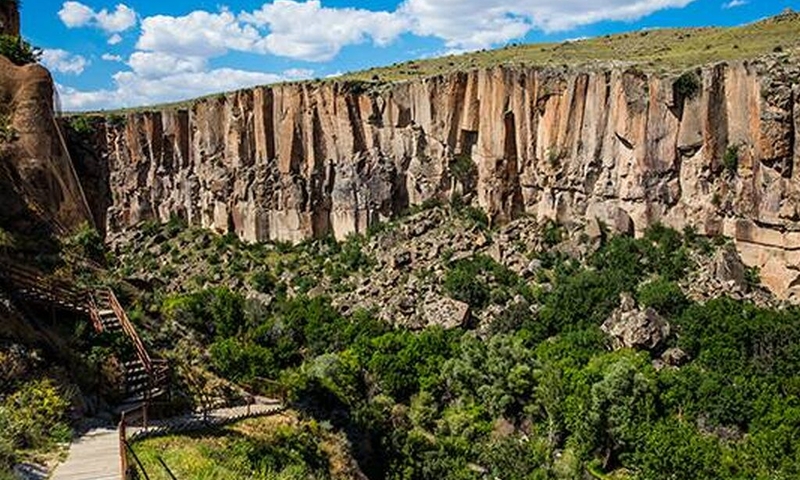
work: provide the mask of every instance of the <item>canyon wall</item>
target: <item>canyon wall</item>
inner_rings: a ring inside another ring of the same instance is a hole
[[[181,217],[189,223],[236,234],[247,241],[277,240],[294,242],[331,233],[340,238],[431,199],[448,200],[457,194],[485,210],[493,222],[502,222],[524,213],[577,223],[596,218],[612,225],[629,225],[638,233],[657,221],[679,228],[690,225],[707,235],[723,234],[734,238],[746,262],[762,269],[762,278],[778,294],[789,299],[800,293],[800,144],[800,64],[786,53],[755,61],[704,67],[676,82],[676,76],[649,74],[630,68],[557,69],[502,67],[446,75],[382,87],[335,81],[261,87],[199,100],[189,108],[138,113],[94,121],[95,131],[80,161],[106,164],[110,199],[101,202],[101,218],[111,235],[143,220]]]

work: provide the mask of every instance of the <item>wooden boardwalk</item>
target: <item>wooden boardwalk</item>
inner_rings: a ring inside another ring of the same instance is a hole
[[[97,428],[89,431],[71,444],[67,460],[56,468],[50,480],[117,480],[121,479],[120,466],[120,447],[119,434],[117,428]],[[147,430],[133,427],[128,428],[129,438],[134,441],[149,437],[199,430],[211,427],[216,427],[247,418],[272,415],[283,410],[283,406],[276,402],[255,403],[249,407],[243,406],[224,408],[210,411],[206,417],[201,413],[195,413],[159,421],[154,421]]]

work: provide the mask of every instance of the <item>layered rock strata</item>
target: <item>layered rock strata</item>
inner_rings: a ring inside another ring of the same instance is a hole
[[[507,66],[446,75],[382,87],[340,82],[317,82],[261,87],[199,100],[188,109],[149,111],[101,121],[91,149],[107,163],[110,195],[107,222],[111,234],[146,219],[166,220],[177,215],[190,223],[235,234],[248,241],[278,240],[295,242],[332,233],[341,238],[430,199],[448,200],[457,195],[484,209],[494,224],[528,213],[574,223],[597,219],[613,226],[629,219],[636,233],[659,221],[677,228],[690,226],[707,235],[723,234],[734,238],[746,264],[762,268],[762,277],[777,294],[788,298],[800,292],[800,193],[797,180],[800,157],[800,64],[787,52],[752,62],[708,66],[683,75],[648,74],[634,68],[551,69]]]

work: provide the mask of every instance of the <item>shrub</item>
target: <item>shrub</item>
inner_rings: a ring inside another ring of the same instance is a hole
[[[466,303],[476,309],[482,309],[489,303],[490,290],[486,280],[477,275],[472,269],[466,268],[461,264],[452,269],[447,272],[444,282],[444,288],[447,293],[455,299]]]
[[[462,154],[454,157],[451,161],[449,166],[452,176],[466,188],[469,188],[474,182],[477,177],[477,168],[471,157],[467,154]]]
[[[732,174],[736,174],[738,167],[739,157],[738,153],[739,151],[739,147],[734,145],[730,145],[726,150],[723,156],[723,166],[726,171]]]
[[[637,296],[639,303],[646,307],[650,307],[662,314],[666,316],[674,316],[680,314],[689,303],[679,286],[674,282],[659,277],[656,279],[642,285],[638,289]]]
[[[223,338],[235,335],[245,326],[244,299],[241,295],[232,292],[226,288],[216,288],[185,295],[172,296],[165,299],[162,305],[161,310],[164,316],[169,319],[190,327],[203,334]]]
[[[51,379],[41,379],[24,384],[20,389],[5,399],[0,409],[0,439],[4,438],[6,443],[10,443],[14,447],[22,449],[37,449],[49,447],[53,442],[68,440],[69,436],[69,430],[64,423],[65,417],[69,403],[62,395]]]
[[[65,241],[65,246],[70,249],[74,249],[77,254],[81,255],[93,260],[102,262],[105,258],[105,246],[102,238],[98,231],[87,223],[83,223],[74,234]]]
[[[676,80],[673,84],[673,90],[679,99],[693,99],[699,92],[702,86],[702,82],[700,76],[694,71],[690,71],[684,73],[676,79]]]
[[[0,117],[0,142],[7,143],[14,142],[17,138],[17,132],[15,128],[11,125],[11,120],[10,116],[6,114],[2,114]]]
[[[278,285],[278,279],[267,270],[265,269],[259,269],[251,274],[250,279],[250,285],[257,291],[261,293],[268,294],[272,293]]]
[[[93,132],[93,128],[92,123],[90,117],[83,115],[77,115],[69,117],[69,127],[76,133],[80,135],[87,135]]]
[[[267,378],[274,378],[277,373],[276,366],[271,351],[261,346],[248,343],[243,343],[231,338],[218,341],[211,345],[210,352],[213,365],[216,370],[226,378],[241,381],[248,381],[256,377]]]
[[[550,219],[548,219],[544,227],[543,234],[543,240],[545,244],[549,247],[553,247],[559,244],[563,240],[564,234],[564,229],[556,222]]]
[[[20,37],[9,35],[0,35],[0,54],[8,58],[13,63],[20,66],[38,62],[41,58],[42,53],[41,49],[32,46],[26,41]]]

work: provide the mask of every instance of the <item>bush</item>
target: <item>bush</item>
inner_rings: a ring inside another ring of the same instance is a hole
[[[738,154],[739,150],[739,146],[729,146],[726,150],[723,157],[723,166],[726,171],[732,174],[736,173],[738,168],[739,156]]]
[[[210,348],[211,357],[214,368],[224,377],[235,381],[250,381],[256,377],[265,378],[275,378],[277,374],[276,366],[271,351],[261,346],[247,343],[243,343],[231,338],[214,342]]]
[[[462,154],[454,157],[451,161],[449,167],[453,177],[466,188],[470,188],[474,183],[477,176],[477,167],[469,154]]]
[[[487,306],[489,301],[490,291],[488,284],[485,280],[469,269],[461,267],[456,267],[447,272],[444,282],[444,288],[448,295],[457,300],[467,303],[473,308],[480,310]]]
[[[470,259],[462,260],[453,265],[446,273],[443,286],[446,293],[453,298],[469,304],[472,308],[481,309],[487,306],[490,302],[503,303],[515,293],[521,294],[527,297],[530,293],[526,285],[516,274],[487,256],[479,255]]]
[[[278,285],[278,279],[267,270],[265,269],[260,269],[251,274],[250,281],[250,285],[257,291],[261,293],[268,294],[273,293]]]
[[[556,222],[550,219],[549,218],[545,224],[544,229],[542,234],[545,245],[549,247],[553,247],[559,244],[563,240],[564,236],[564,229]]]
[[[87,135],[93,132],[93,127],[92,123],[91,118],[85,115],[76,115],[69,117],[69,127],[76,133],[80,135]]]
[[[637,293],[637,298],[640,304],[646,307],[651,307],[663,315],[670,317],[679,315],[689,304],[688,301],[680,287],[675,282],[658,278],[640,286]]]
[[[222,338],[233,336],[245,327],[244,298],[240,295],[232,292],[226,288],[214,288],[190,294],[167,297],[162,304],[161,311],[166,318],[180,323],[208,336],[215,336]]]
[[[694,71],[690,71],[683,74],[677,78],[673,85],[673,89],[676,95],[681,99],[693,99],[699,92],[702,86],[702,82],[700,76]]]
[[[73,249],[77,254],[101,263],[105,258],[105,245],[102,237],[97,230],[87,223],[83,223],[74,234],[65,241],[65,246],[69,249]]]
[[[42,52],[39,48],[31,46],[28,42],[17,36],[5,35],[0,35],[0,54],[8,58],[13,63],[20,66],[33,63],[37,63],[41,58]]]
[[[20,389],[5,399],[0,409],[0,444],[5,443],[6,447],[0,447],[7,450],[8,444],[17,449],[37,449],[48,448],[55,442],[69,440],[69,429],[64,422],[69,403],[61,394],[51,379],[41,379],[24,384]]]

